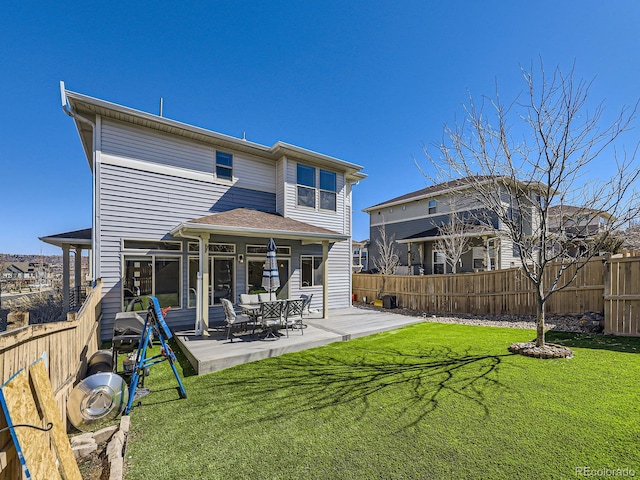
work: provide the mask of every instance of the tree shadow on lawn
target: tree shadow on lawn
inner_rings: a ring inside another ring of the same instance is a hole
[[[498,370],[503,358],[514,354],[492,355],[473,355],[468,352],[458,353],[447,347],[433,348],[411,353],[393,350],[372,350],[354,347],[347,355],[324,349],[273,358],[270,362],[261,362],[232,379],[221,377],[206,386],[223,392],[226,398],[242,408],[261,408],[260,417],[274,419],[312,411],[316,412],[343,405],[353,407],[352,413],[355,419],[365,418],[373,406],[393,409],[405,428],[417,424],[444,402],[462,400],[473,403],[487,415],[489,411],[485,398],[486,389],[503,387],[498,378]]]
[[[608,350],[625,353],[640,353],[640,338],[636,337],[606,335],[602,334],[580,333],[561,332],[552,330],[545,333],[545,340],[550,343],[554,343],[568,347]]]

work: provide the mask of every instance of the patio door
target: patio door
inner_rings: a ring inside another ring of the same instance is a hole
[[[262,284],[262,277],[265,260],[264,258],[251,258],[247,260],[247,292],[251,293],[255,291],[264,291]],[[279,299],[284,299],[289,298],[289,288],[288,284],[289,278],[289,258],[278,258],[278,271],[280,282],[280,286],[276,292],[276,297]]]
[[[211,292],[212,296],[211,301],[212,305],[221,304],[221,299],[225,298],[234,303],[235,271],[235,259],[232,257],[228,258],[222,257],[211,257]]]

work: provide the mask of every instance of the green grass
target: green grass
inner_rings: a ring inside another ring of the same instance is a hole
[[[183,372],[188,398],[180,401],[167,362],[153,367],[145,385],[153,390],[132,413],[125,479],[379,479],[470,478],[507,479],[576,478],[576,467],[640,470],[640,339],[550,333],[547,340],[571,346],[575,353],[574,359],[540,360],[511,354],[506,350],[511,342],[531,340],[533,331],[425,323],[369,337],[260,361],[199,377]]]

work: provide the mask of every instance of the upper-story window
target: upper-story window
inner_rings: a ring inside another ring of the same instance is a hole
[[[322,209],[336,211],[336,173],[323,170],[320,170],[320,208]]]
[[[316,176],[316,168],[298,163],[297,166],[297,205],[315,208]]]
[[[429,200],[428,205],[428,213],[431,214],[435,214],[437,209],[437,201],[435,200]]]
[[[232,180],[233,176],[233,156],[232,154],[219,151],[216,151],[216,177],[220,179]]]

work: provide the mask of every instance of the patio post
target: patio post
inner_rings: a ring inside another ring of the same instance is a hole
[[[201,326],[202,330],[201,335],[204,337],[209,336],[208,327],[209,329],[209,263],[209,247],[210,233],[203,233],[200,238],[199,259],[200,264],[199,268],[202,273],[201,291],[197,292],[199,298],[202,303],[202,313]]]
[[[83,284],[82,279],[82,267],[81,263],[82,257],[82,248],[79,246],[75,246],[74,263],[74,292],[75,308],[79,309],[81,305],[81,288]]]
[[[70,248],[68,244],[62,244],[63,258],[63,271],[62,275],[63,287],[62,291],[63,303],[63,313],[65,314],[70,311],[70,258],[69,254],[70,252]]]
[[[328,288],[329,284],[328,277],[329,279],[328,270],[328,261],[327,263],[328,255],[328,241],[322,241],[322,254],[323,276],[323,319],[328,319]]]

